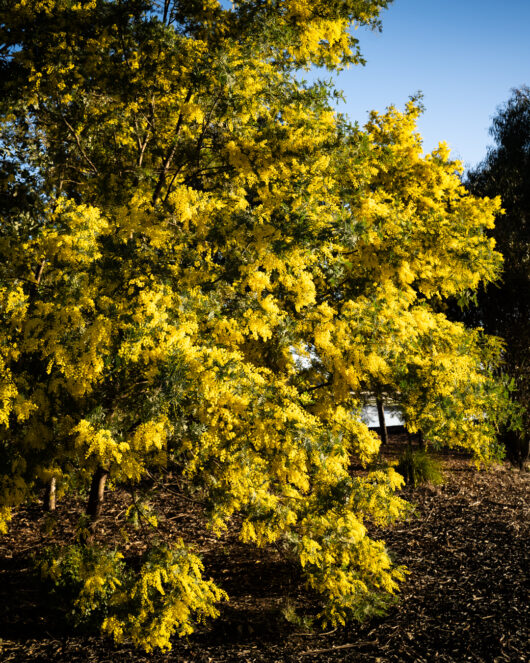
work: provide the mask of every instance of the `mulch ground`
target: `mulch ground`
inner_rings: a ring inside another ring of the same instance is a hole
[[[171,485],[154,497],[165,516],[163,527],[198,545],[208,574],[229,593],[231,601],[221,607],[221,616],[186,639],[175,640],[172,652],[146,654],[65,628],[64,609],[43,592],[31,571],[33,554],[52,537],[72,533],[83,504],[70,502],[58,504],[56,533],[45,534],[47,519],[38,503],[18,511],[8,534],[0,539],[0,662],[44,662],[153,663],[296,662],[358,661],[367,662],[504,662],[529,661],[529,563],[530,521],[529,516],[530,474],[501,464],[488,471],[478,470],[463,456],[446,454],[442,457],[447,478],[445,485],[404,489],[403,495],[417,507],[414,519],[380,533],[397,560],[411,571],[396,604],[385,617],[322,633],[294,625],[285,619],[286,609],[314,608],[314,599],[306,593],[296,567],[275,547],[260,551],[240,543],[229,532],[220,542],[203,528],[199,507],[186,501]],[[101,534],[110,542],[117,533],[113,525],[125,502],[118,491],[108,494]],[[402,440],[393,440],[387,454],[397,453]],[[130,554],[140,551],[141,543],[132,540]]]

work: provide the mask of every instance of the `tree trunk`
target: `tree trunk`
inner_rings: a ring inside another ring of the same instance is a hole
[[[386,445],[388,442],[388,436],[385,419],[383,400],[379,396],[376,400],[377,408],[379,423],[380,435],[383,445]]]
[[[412,450],[412,438],[411,434],[407,428],[406,432],[407,436],[407,447],[411,452]]]
[[[418,433],[418,443],[419,447],[421,450],[425,450],[425,439],[424,439],[422,431],[420,430]]]
[[[45,490],[44,501],[44,507],[47,512],[51,512],[55,511],[56,507],[56,477],[51,477],[47,483]]]
[[[521,470],[523,470],[528,459],[529,455],[530,437],[524,433],[513,431],[504,431],[501,438],[506,450],[506,455],[511,464],[518,467]]]
[[[104,498],[105,483],[109,472],[100,466],[93,475],[87,507],[86,513],[91,518],[91,530],[94,531],[96,522],[100,516],[101,508]]]

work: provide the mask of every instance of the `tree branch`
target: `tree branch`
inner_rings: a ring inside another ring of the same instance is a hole
[[[94,164],[90,159],[83,148],[81,144],[80,139],[78,135],[72,126],[65,117],[61,113],[61,117],[63,121],[72,134],[75,140],[80,153],[87,162],[91,167],[95,174],[99,174],[98,170]]]
[[[170,148],[168,153],[164,161],[162,168],[152,199],[152,204],[155,205],[161,193],[163,187],[165,183],[167,174],[177,150],[178,140],[178,135],[179,135],[183,120],[183,113],[181,110],[175,130],[175,136],[173,144]],[[190,87],[185,97],[184,104],[188,103],[190,101],[192,94],[192,88]]]

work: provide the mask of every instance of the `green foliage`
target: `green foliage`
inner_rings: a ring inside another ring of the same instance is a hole
[[[69,607],[69,617],[75,625],[99,626],[109,613],[110,607],[117,590],[122,586],[127,574],[122,554],[116,550],[108,550],[91,546],[77,544],[63,547],[56,546],[45,549],[35,560],[42,579],[51,586],[61,605]]]
[[[434,458],[424,450],[413,449],[408,447],[400,457],[396,468],[397,472],[403,476],[406,484],[416,486],[429,483],[435,485],[441,485],[444,481],[441,462]]]
[[[147,651],[157,648],[164,650],[171,649],[170,638],[176,633],[180,636],[191,634],[194,629],[194,622],[216,617],[219,613],[215,605],[220,601],[228,598],[225,592],[216,587],[213,581],[202,579],[203,565],[198,557],[192,553],[181,542],[174,546],[162,545],[152,548],[148,553],[138,573],[127,586],[122,589],[115,598],[115,610],[101,625],[102,631],[111,635],[118,642],[131,639],[135,646],[140,646]]]
[[[145,556],[138,573],[134,573],[127,566],[121,553],[92,546],[78,545],[47,549],[36,562],[42,578],[53,587],[53,591],[70,609],[70,618],[75,625],[97,627],[104,633],[112,636],[116,642],[130,641],[148,651],[156,647],[167,650],[171,648],[170,639],[173,634],[185,635],[191,633],[196,622],[219,615],[215,604],[228,596],[212,582],[202,579],[203,566],[199,558],[181,543],[171,546],[163,544],[150,548]]]
[[[146,524],[155,529],[158,521],[156,514],[147,500],[135,498],[134,502],[128,507],[125,515],[125,519],[133,528],[138,529],[142,524]]]
[[[305,614],[301,614],[292,600],[288,599],[285,601],[281,612],[286,621],[297,626],[307,632],[311,632],[314,627],[314,619],[310,616]]]

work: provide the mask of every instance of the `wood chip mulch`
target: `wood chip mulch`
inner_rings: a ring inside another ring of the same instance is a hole
[[[10,532],[0,539],[0,662],[5,663],[24,662],[86,663],[208,663],[245,662],[254,663],[371,662],[510,663],[530,661],[529,596],[530,474],[503,464],[486,471],[477,469],[465,457],[445,454],[443,461],[447,477],[445,485],[404,489],[404,496],[417,507],[414,519],[380,533],[396,559],[411,571],[395,605],[386,616],[321,634],[285,621],[285,609],[289,604],[298,610],[314,606],[314,599],[305,592],[296,567],[283,557],[281,549],[256,550],[240,543],[229,532],[220,542],[203,529],[199,512],[173,493],[154,496],[165,515],[165,528],[175,527],[178,535],[196,543],[207,571],[230,594],[231,602],[221,607],[221,616],[186,639],[174,640],[172,652],[147,654],[65,628],[63,606],[57,605],[41,590],[32,572],[32,556],[43,544],[46,519],[38,503],[17,511]],[[110,541],[115,534],[111,525],[124,504],[117,490],[108,497],[102,531]],[[58,504],[57,516],[62,534],[72,530],[82,504]]]

